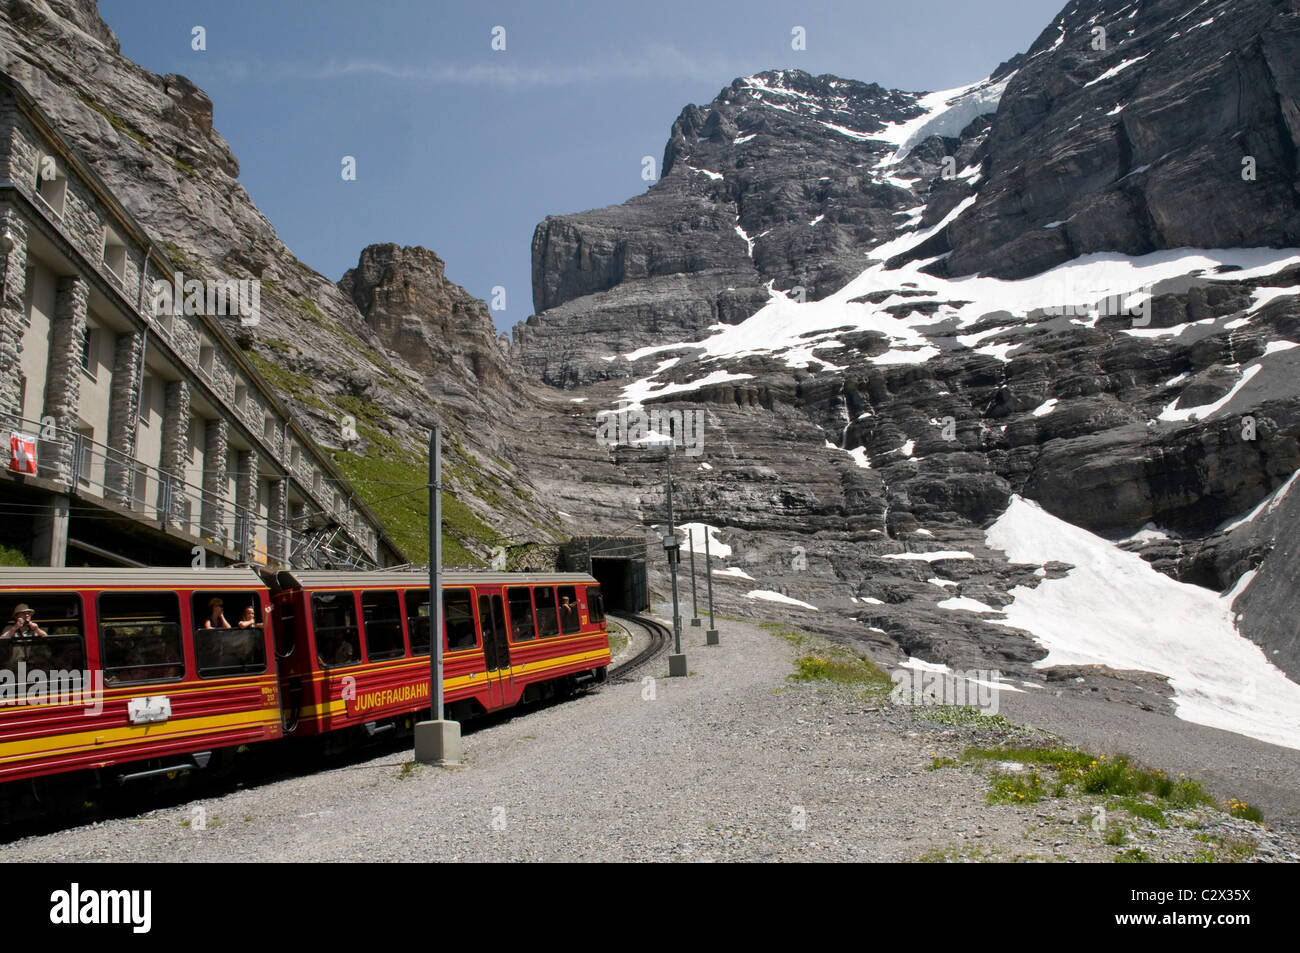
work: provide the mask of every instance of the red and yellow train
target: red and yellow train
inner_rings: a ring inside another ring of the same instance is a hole
[[[225,760],[243,747],[295,737],[314,737],[330,748],[350,745],[357,737],[407,731],[430,706],[430,600],[427,574],[412,572],[289,572],[261,575],[251,569],[82,569],[0,568],[0,618],[12,618],[0,634],[0,794],[14,782],[89,770],[122,781],[172,773]],[[601,592],[594,577],[575,573],[445,572],[441,577],[444,618],[444,692],[449,719],[495,711],[604,679],[610,656]]]

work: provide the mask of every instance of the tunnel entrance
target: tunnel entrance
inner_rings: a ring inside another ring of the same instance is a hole
[[[648,588],[646,572],[646,540],[639,536],[620,536],[616,537],[575,537],[561,547],[561,563],[566,571],[589,572],[600,584],[606,610],[612,612],[639,612],[649,607]]]

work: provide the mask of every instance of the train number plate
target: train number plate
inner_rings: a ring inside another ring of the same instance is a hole
[[[170,698],[166,696],[148,696],[129,699],[127,710],[128,716],[131,724],[144,724],[165,722],[171,718],[171,709]]]

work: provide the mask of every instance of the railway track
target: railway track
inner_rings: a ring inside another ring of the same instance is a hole
[[[641,628],[649,633],[650,641],[645,649],[629,660],[611,669],[608,674],[608,681],[628,681],[635,671],[656,658],[668,647],[672,639],[672,629],[655,620],[639,615],[609,613],[611,617],[616,619],[623,625],[633,625]]]

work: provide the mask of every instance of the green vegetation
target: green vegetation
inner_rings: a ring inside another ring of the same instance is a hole
[[[297,310],[304,315],[319,321],[324,319],[324,314],[314,302],[308,299],[301,299],[297,305]]]
[[[307,376],[295,373],[268,360],[255,351],[246,351],[246,355],[262,377],[279,392],[317,410],[330,415],[330,408],[312,392],[313,381]]]
[[[101,104],[83,95],[81,100],[89,107],[105,118],[115,130],[130,137],[147,151],[154,152],[154,146],[147,136],[129,126],[125,120]]]
[[[163,242],[162,246],[173,263],[181,266],[186,269],[193,270],[196,265],[196,263],[187,253],[178,246],[170,242]]]
[[[1139,848],[1133,847],[1121,853],[1116,854],[1114,858],[1114,862],[1119,863],[1148,863],[1152,861],[1151,857]]]
[[[1234,798],[1230,798],[1228,804],[1228,810],[1231,816],[1245,819],[1253,821],[1257,823],[1263,823],[1263,817],[1261,812],[1256,808]]]
[[[1242,862],[1256,854],[1257,845],[1249,840],[1203,833],[1197,833],[1195,839],[1209,846],[1195,853],[1190,860],[1195,863]]]
[[[760,626],[787,640],[801,653],[795,660],[795,672],[787,677],[794,682],[828,682],[839,685],[864,688],[868,694],[889,693],[893,684],[889,675],[868,659],[848,649],[774,622],[763,622]]]
[[[972,706],[937,705],[939,706],[913,706],[913,713],[920,718],[953,727],[976,727],[990,730],[1011,731],[1017,727],[1000,715],[989,715]]]
[[[332,459],[383,522],[390,535],[410,560],[420,564],[428,561],[428,516],[427,461],[415,459],[392,438],[385,435],[383,440],[372,439],[378,432],[363,426],[358,417],[357,433],[370,443],[370,451],[363,456],[346,450],[333,451]],[[445,491],[441,498],[443,525],[442,549],[444,565],[478,566],[483,564],[466,546],[471,540],[484,544],[496,538],[495,532],[478,518],[467,505]]]
[[[615,656],[624,649],[625,649],[629,641],[629,637],[627,635],[614,630],[610,629],[608,635],[611,655]]]
[[[29,565],[28,559],[22,550],[10,547],[0,544],[0,566],[11,567],[24,567]]]

